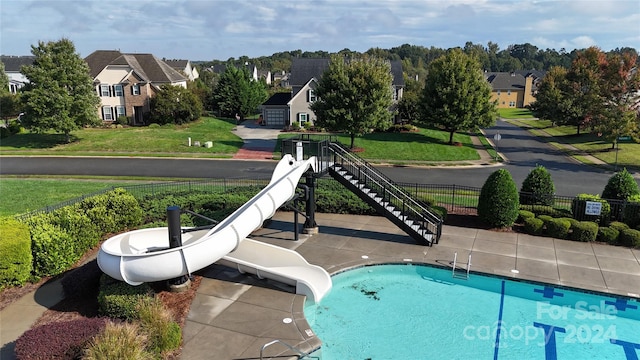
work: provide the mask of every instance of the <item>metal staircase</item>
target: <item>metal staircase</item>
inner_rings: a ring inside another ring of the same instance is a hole
[[[441,235],[442,224],[443,220],[426,205],[415,199],[395,183],[364,160],[351,152],[340,143],[331,141],[328,146],[333,156],[332,164],[328,168],[329,174],[346,187],[408,234],[419,244],[430,246],[438,242]]]

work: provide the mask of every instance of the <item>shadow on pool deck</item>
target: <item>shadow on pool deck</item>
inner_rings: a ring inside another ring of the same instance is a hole
[[[445,225],[440,243],[431,247],[415,245],[412,239],[383,217],[329,214],[317,214],[316,219],[321,233],[312,236],[300,235],[299,241],[293,241],[293,213],[280,212],[262,228],[252,234],[253,239],[296,250],[311,263],[322,266],[331,273],[362,265],[392,262],[412,262],[447,266],[456,252],[464,261],[472,253],[471,270],[513,278],[524,279],[634,297],[640,286],[640,250],[589,243],[583,243],[511,233]],[[210,359],[214,353],[216,359],[260,359],[260,347],[276,338],[307,352],[317,349],[321,344],[308,325],[303,312],[305,296],[295,295],[292,287],[242,274],[232,269],[215,264],[198,272],[204,277],[190,311],[184,331],[184,347],[181,360]],[[267,348],[263,355],[297,359],[284,345],[276,344]]]

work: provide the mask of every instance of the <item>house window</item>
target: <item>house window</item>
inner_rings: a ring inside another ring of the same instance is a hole
[[[123,86],[120,84],[116,84],[118,85],[114,85],[113,88],[115,96],[120,97],[124,96]]]
[[[500,90],[497,90],[497,95],[500,96],[501,92]]]
[[[510,101],[509,103],[509,107],[515,107],[516,103],[514,101]]]
[[[508,89],[507,95],[511,95],[511,91],[509,90]]]
[[[308,92],[308,102],[312,103],[316,101],[317,99],[317,97],[316,97],[313,89],[309,89]]]
[[[131,86],[132,95],[140,95],[140,89],[139,84],[136,83]]]
[[[100,87],[100,96],[105,97],[109,97],[110,95],[110,86],[107,84],[101,84]]]
[[[121,116],[126,116],[126,111],[124,106],[117,106],[116,109],[116,119],[120,117]]]
[[[112,108],[109,106],[103,106],[102,108],[103,116],[103,120],[106,121],[113,121],[114,119],[113,120]]]
[[[298,116],[298,122],[302,125],[306,122],[308,121],[308,114],[306,113],[299,113]]]

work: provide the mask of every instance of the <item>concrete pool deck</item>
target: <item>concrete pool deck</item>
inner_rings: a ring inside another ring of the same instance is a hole
[[[640,250],[590,243],[582,243],[515,233],[499,232],[445,225],[439,244],[429,247],[416,245],[411,238],[383,217],[334,214],[315,214],[321,232],[312,236],[301,235],[298,241],[293,240],[293,213],[279,212],[266,226],[251,234],[253,239],[296,250],[311,263],[322,266],[331,274],[350,268],[369,264],[409,262],[449,266],[456,251],[462,267],[466,266],[468,255],[472,254],[470,270],[517,279],[524,279],[626,296],[636,296],[640,290]],[[204,277],[190,310],[184,330],[184,345],[181,360],[210,359],[259,359],[262,346],[277,339],[306,352],[317,349],[322,341],[316,337],[304,317],[303,308],[305,296],[295,295],[292,287],[242,274],[230,268],[215,264],[197,272]],[[264,350],[265,358],[296,359],[295,353],[281,344],[275,344]]]

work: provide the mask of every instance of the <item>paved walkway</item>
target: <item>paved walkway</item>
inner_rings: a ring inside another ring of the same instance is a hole
[[[472,270],[512,278],[524,279],[634,297],[640,292],[640,250],[590,243],[582,243],[515,233],[497,232],[444,225],[440,243],[431,247],[415,245],[412,239],[383,217],[330,214],[316,214],[320,232],[312,236],[301,234],[298,241],[293,240],[293,214],[289,212],[278,212],[269,224],[251,234],[253,239],[296,250],[310,262],[321,266],[331,273],[362,265],[391,262],[412,262],[448,266],[456,251],[463,260],[472,252]],[[303,315],[304,296],[295,295],[292,287],[242,274],[230,268],[214,264],[197,273],[204,276],[193,303],[184,329],[184,345],[181,360],[211,359],[214,353],[216,359],[259,359],[260,348],[269,341],[278,339],[306,351],[317,349],[322,343],[314,334]],[[61,299],[62,291],[57,283],[53,282],[24,297],[0,312],[0,338],[2,345],[1,360],[14,360],[13,343],[47,308]],[[267,349],[266,355],[273,356],[284,354],[291,355],[284,346],[274,345]]]

